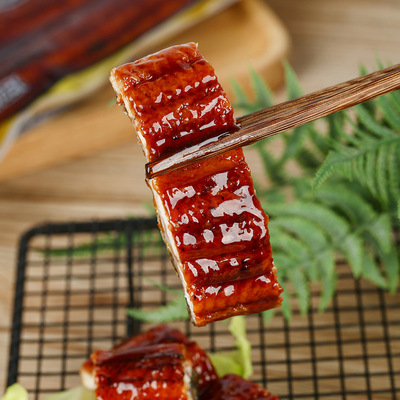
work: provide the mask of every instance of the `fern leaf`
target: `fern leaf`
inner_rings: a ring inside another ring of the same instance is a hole
[[[304,143],[309,136],[310,132],[309,126],[313,124],[310,123],[293,129],[290,134],[285,135],[284,137],[286,141],[286,145],[285,150],[281,159],[281,166],[289,159],[296,158],[302,147]]]
[[[304,274],[300,267],[292,258],[287,256],[289,253],[277,251],[274,255],[274,261],[279,267],[277,273],[279,282],[284,290],[282,294],[283,300],[281,310],[283,315],[286,320],[290,321],[292,311],[290,299],[293,295],[292,291],[288,290],[287,284],[289,280],[291,280],[294,288],[299,308],[302,313],[309,309],[309,296],[304,295],[309,289],[302,287],[306,283],[303,281],[298,283],[301,287],[297,287],[297,281],[292,279],[295,273],[294,271],[300,271],[301,276],[304,277]]]
[[[387,138],[376,139],[372,144],[357,149],[353,148],[346,148],[342,147],[341,151],[335,150],[330,152],[326,159],[317,172],[313,184],[314,191],[331,176],[335,173],[339,173],[345,176],[350,180],[356,179],[367,188],[371,188],[371,177],[366,175],[372,170],[366,164],[375,165],[373,178],[375,187],[379,186],[379,190],[373,189],[372,195],[384,204],[387,204],[388,192],[386,181],[387,181],[386,174],[393,174],[387,170],[391,166],[386,162],[389,155],[389,150],[391,146],[398,147],[400,144],[400,136],[396,137],[391,136]],[[376,163],[371,158],[367,163],[368,157],[376,157]]]
[[[269,226],[271,230],[282,228],[286,230],[295,234],[298,238],[300,240],[306,243],[308,247],[314,251],[319,251],[327,246],[327,241],[325,237],[325,233],[314,223],[305,219],[297,217],[288,217],[282,216],[282,217],[271,220]]]
[[[334,240],[340,240],[344,238],[348,232],[350,227],[348,221],[331,210],[322,205],[311,202],[301,201],[295,201],[289,205],[281,204],[269,204],[268,208],[271,215],[282,216],[295,216],[312,221],[323,230]]]
[[[186,303],[183,293],[174,298],[164,306],[162,306],[152,310],[147,310],[132,308],[127,308],[127,314],[132,317],[140,321],[156,323],[177,321],[182,320],[188,319],[188,312]]]
[[[271,239],[281,281],[285,284],[289,281],[294,283],[295,294],[302,312],[307,309],[308,279],[321,282],[320,310],[324,309],[332,297],[335,289],[334,251],[338,252],[345,256],[355,277],[364,277],[381,287],[388,287],[393,291],[397,289],[399,278],[399,253],[391,238],[392,226],[391,214],[397,206],[397,213],[400,220],[400,134],[400,92],[393,92],[385,97],[359,105],[351,112],[343,111],[325,118],[328,132],[320,132],[318,124],[299,127],[290,133],[283,133],[283,155],[278,157],[271,153],[265,143],[258,143],[257,147],[264,165],[264,169],[273,185],[273,190],[262,190],[262,197],[269,201],[266,208],[272,217],[270,223]],[[293,71],[286,62],[285,70],[288,98],[295,98],[303,94]],[[295,159],[301,168],[302,176],[279,175],[286,165]],[[263,100],[263,87],[254,75],[252,79],[253,86],[261,86],[260,93],[255,92],[253,107],[258,103],[271,101],[272,95]],[[309,185],[308,174],[318,168],[312,183],[315,197],[309,196]],[[287,318],[290,314],[290,302],[285,300],[283,312]],[[283,198],[291,195],[298,200],[284,205]],[[286,299],[294,294],[286,291]]]
[[[341,253],[345,255],[355,277],[360,277],[362,273],[363,263],[363,254],[365,250],[363,248],[363,242],[361,238],[354,234],[352,235],[348,235],[339,245]]]
[[[336,290],[337,280],[337,276],[335,273],[334,275],[330,277],[324,276],[322,278],[322,287],[318,309],[320,313],[321,312],[324,311],[332,299]]]
[[[383,268],[388,279],[388,288],[391,293],[395,293],[399,285],[400,271],[399,252],[395,244],[392,243],[388,252],[384,253],[380,252],[380,258],[382,261]]]
[[[348,179],[351,175],[353,171],[353,177],[349,179],[351,179],[355,181],[361,181],[364,173],[366,169],[365,167],[365,163],[367,156],[368,158],[368,154],[369,153],[365,152],[364,153],[355,157],[351,160],[352,169],[350,169],[350,175],[348,175]],[[375,197],[376,194],[375,189],[372,193]],[[368,187],[365,181],[365,180],[364,181],[364,186]]]
[[[400,90],[396,90],[396,91],[390,93],[390,97],[391,96],[393,100],[396,105],[396,108],[400,108]]]
[[[295,73],[293,69],[287,61],[283,62],[284,69],[285,79],[287,94],[288,99],[294,99],[301,96],[303,93],[302,89]]]
[[[302,147],[302,145],[307,137],[310,135],[310,126],[312,126],[312,123],[308,123],[310,124],[303,125],[292,130],[289,134],[284,132],[281,136],[285,139],[286,144],[284,152],[281,158],[281,166],[288,160],[295,157],[298,153]],[[302,96],[302,90],[296,75],[288,62],[284,61],[285,84],[286,82],[287,95],[289,99],[293,99]]]
[[[400,220],[400,200],[399,198],[397,205],[397,211],[398,217]]]
[[[338,182],[334,183],[328,183],[320,187],[314,195],[315,199],[329,206],[340,210],[353,225],[354,226],[358,226],[364,224],[370,224],[378,215],[368,201],[360,194],[354,190],[354,185],[346,182]]]
[[[59,257],[68,257],[72,256],[79,257],[90,257],[94,251],[98,252],[115,251],[115,249],[119,248],[126,245],[126,235],[122,234],[122,233],[115,236],[111,234],[105,234],[91,241],[77,245],[71,248],[66,247],[58,248],[52,248],[46,252],[48,256]]]
[[[309,308],[310,300],[310,290],[309,285],[304,273],[301,269],[297,268],[290,268],[288,271],[288,279],[292,282],[298,301],[300,311],[303,315],[306,314]]]
[[[271,321],[275,315],[276,311],[276,309],[271,309],[269,310],[263,311],[262,314],[264,322],[268,325]]]
[[[376,170],[377,160],[378,158],[376,153],[374,152],[370,152],[372,153],[368,153],[365,157],[365,185],[370,192],[376,196],[377,196],[378,192],[378,190],[375,183],[375,178],[374,180]]]
[[[316,173],[313,183],[313,190],[314,192],[330,177],[339,170],[344,175],[351,179],[350,177],[352,176],[350,170],[349,161],[351,161],[351,156],[345,154],[341,154],[335,151],[331,151],[328,155],[323,163]]]
[[[360,276],[362,267],[363,242],[361,238],[356,235],[351,233],[350,224],[345,218],[339,216],[333,211],[319,204],[301,202],[291,203],[290,207],[280,206],[273,205],[270,209],[271,212],[281,216],[286,214],[291,216],[305,218],[312,221],[330,237],[332,243],[331,246],[341,252],[347,258],[355,276]]]
[[[254,96],[254,100],[252,101],[243,89],[243,88],[236,80],[232,79],[231,83],[236,100],[234,107],[239,109],[245,114],[251,113],[264,108],[270,107],[273,103],[273,98],[271,90],[268,87],[263,79],[254,70],[250,69],[250,75],[251,85],[253,90]]]
[[[363,277],[370,281],[375,285],[383,289],[388,289],[388,284],[386,280],[383,276],[375,260],[368,251],[363,252]]]
[[[234,107],[239,109],[245,114],[250,113],[254,111],[254,107],[248,96],[245,92],[242,87],[235,79],[231,79],[231,86],[236,100],[233,104]]]
[[[269,107],[273,105],[273,96],[272,92],[258,73],[254,69],[250,69],[250,73],[251,85],[254,93],[255,99],[255,103],[259,109],[265,108]]]
[[[346,120],[348,124],[352,131],[352,134],[347,134],[347,141],[355,146],[355,147],[360,148],[364,146],[367,146],[372,143],[377,139],[377,136],[372,133],[361,124],[353,120],[349,114],[346,114]],[[381,137],[385,137],[383,134]]]
[[[271,233],[271,243],[274,248],[288,254],[292,254],[293,260],[299,263],[309,258],[309,250],[305,244],[295,239],[294,237],[280,229],[276,225],[274,228],[272,221],[269,226]],[[291,265],[291,261],[284,263],[282,259],[279,263],[282,269],[285,265],[289,265],[284,269],[287,270]],[[275,254],[274,258],[278,261],[279,254]],[[302,267],[299,264],[298,267]]]
[[[393,108],[396,113],[400,113],[400,90],[397,90],[386,95],[389,99]]]
[[[174,294],[178,296],[179,294],[180,296],[181,292],[180,290],[176,290],[164,285],[160,284],[152,279],[146,276],[142,276],[143,278],[144,279],[153,285],[153,286],[161,291]]]
[[[360,123],[368,129],[372,133],[379,137],[383,137],[392,135],[392,130],[377,122],[371,115],[363,104],[360,104],[354,107],[357,113],[357,117]]]
[[[292,180],[291,184],[293,188],[293,193],[296,199],[297,198],[309,198],[310,191],[311,189],[311,185],[312,181],[309,179],[304,178],[306,177],[301,177],[298,179],[292,179]]]
[[[391,240],[392,242],[391,233],[391,220],[389,214],[382,213],[374,221],[365,228],[374,239],[377,245],[377,249],[379,249],[384,253],[390,252]]]
[[[307,270],[311,280],[316,282],[319,276],[325,275],[329,277],[333,275],[335,264],[333,253],[323,231],[315,224],[307,220],[295,217],[288,218],[283,217],[272,220],[270,223],[270,228],[272,231],[272,235],[277,227],[282,228],[296,235],[297,239],[307,245],[309,251],[308,258],[300,261],[304,265],[310,264]]]
[[[389,201],[388,178],[387,169],[387,165],[388,167],[387,161],[389,157],[389,153],[390,147],[388,146],[380,146],[377,153],[376,160],[376,184],[378,193],[377,198],[383,206],[384,209],[387,209]]]
[[[400,109],[395,106],[396,103],[393,103],[390,96],[382,96],[377,99],[377,102],[386,122],[387,122],[390,127],[400,133]]]
[[[329,129],[328,134],[328,136],[334,140],[340,139],[339,138],[344,131],[345,115],[347,115],[346,111],[339,111],[326,117],[326,120],[328,124]],[[321,136],[320,134],[317,136]],[[321,138],[324,139],[326,138]]]
[[[281,285],[284,290],[284,291],[281,296],[282,296],[283,299],[281,307],[280,307],[282,314],[286,321],[290,322],[292,315],[292,309],[290,301],[289,293],[288,292],[286,288],[285,290],[285,285],[281,283]]]
[[[346,146],[351,145],[355,147],[360,147],[366,139],[367,135],[362,132],[352,120],[348,114],[343,112],[344,118],[343,118],[348,124],[352,126],[354,130],[359,134],[357,135],[351,135],[346,132],[344,127],[343,122],[341,122],[337,119],[333,121],[333,128],[336,136],[335,140],[329,140],[332,149],[343,149],[343,142]],[[329,133],[332,134],[332,132]]]
[[[400,159],[399,155],[400,151],[400,142],[396,145],[390,146],[388,151],[387,160],[388,175],[387,180],[388,190],[392,198],[396,200],[396,199],[400,198]]]
[[[328,139],[322,135],[321,136],[320,132],[315,129],[314,124],[309,126],[309,138],[311,142],[314,146],[321,154],[321,155],[325,157],[331,149],[331,148],[328,143]],[[333,133],[330,133],[329,136],[333,137]]]
[[[288,181],[287,175],[285,169],[279,167],[279,163],[275,157],[271,153],[267,148],[264,142],[261,141],[254,144],[254,147],[257,151],[261,159],[265,171],[272,184],[281,186]]]
[[[322,159],[316,154],[315,150],[312,150],[305,147],[298,149],[296,159],[300,165],[301,166],[305,169],[312,171],[312,172],[321,165]]]

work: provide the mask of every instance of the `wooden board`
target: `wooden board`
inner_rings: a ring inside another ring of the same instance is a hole
[[[228,91],[228,96],[233,96],[230,90],[230,79],[235,78],[247,88],[249,84],[249,68],[253,68],[265,77],[268,84],[274,89],[281,84],[283,78],[282,59],[287,57],[289,49],[289,37],[283,25],[262,0],[243,0],[211,18],[202,22],[170,40],[148,49],[148,54],[170,45],[192,41],[198,42],[200,50],[215,68],[222,85]],[[109,106],[114,94],[111,85],[107,84],[89,100],[76,105],[69,110],[33,128],[17,140],[0,165],[0,181],[5,181],[20,175],[43,169],[62,162],[82,157],[129,142],[136,140],[128,119],[122,117],[120,108]]]

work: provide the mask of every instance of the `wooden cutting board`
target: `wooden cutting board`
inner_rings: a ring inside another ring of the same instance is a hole
[[[243,0],[216,15],[188,29],[175,37],[148,49],[147,54],[171,45],[194,41],[199,43],[199,49],[215,68],[217,74],[230,99],[234,100],[230,87],[230,78],[238,80],[245,88],[249,89],[249,68],[252,68],[261,74],[272,89],[276,88],[282,83],[283,77],[282,60],[288,56],[290,44],[288,33],[282,23],[262,0]],[[66,162],[126,143],[137,140],[128,119],[122,116],[121,109],[115,106],[110,106],[110,102],[114,97],[114,92],[108,82],[91,98],[78,104],[66,111],[32,128],[17,140],[0,164],[0,181],[6,181],[18,176],[49,167],[58,163]]]

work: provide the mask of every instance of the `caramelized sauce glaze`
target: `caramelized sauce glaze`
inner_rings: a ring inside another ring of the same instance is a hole
[[[231,129],[236,129],[234,122],[233,112],[223,90],[218,81],[213,68],[202,56],[193,42],[185,45],[171,47],[143,58],[137,61],[123,65],[112,71],[115,79],[122,83],[121,88],[123,97],[128,99],[136,117],[136,127],[142,133],[148,161],[153,161],[176,152],[184,148]]]
[[[159,344],[126,349],[116,352],[97,351],[91,355],[94,366],[96,385],[96,398],[102,400],[129,400],[133,398],[142,399],[148,398],[183,400],[188,400],[186,384],[184,379],[185,373],[184,367],[185,355],[185,349],[182,344],[171,343],[169,344]]]
[[[192,304],[192,311],[197,325],[203,325],[214,320],[225,318],[232,315],[253,313],[280,305],[282,289],[277,281],[272,259],[268,228],[268,218],[255,194],[249,168],[244,159],[243,153],[240,149],[200,162],[193,167],[182,168],[176,171],[154,178],[152,184],[161,199],[169,221],[168,227],[176,246],[176,257],[182,262],[181,273],[185,281],[187,294]]]
[[[257,312],[280,305],[282,289],[277,281],[269,240],[268,219],[255,193],[249,168],[245,161],[243,153],[240,148],[148,180],[153,193],[161,230],[176,269],[183,283],[192,321],[198,326],[234,315]],[[233,110],[215,75],[213,68],[202,56],[193,42],[185,45],[171,47],[132,63],[121,66],[112,71],[111,80],[121,101],[125,104],[129,115],[133,118],[148,161],[154,161],[216,137],[222,133],[236,130]]]
[[[179,330],[171,328],[163,324],[160,324],[144,333],[138,335],[123,342],[119,345],[115,347],[115,351],[120,351],[129,348],[141,346],[145,346],[151,344],[174,343],[179,343],[184,345],[186,349],[187,357],[191,360],[193,368],[196,372],[198,381],[199,391],[201,392],[207,384],[217,378],[216,372],[209,358],[204,350],[198,346],[196,342],[189,339],[182,333]]]
[[[189,389],[194,399],[205,400],[280,400],[275,396],[271,395],[267,390],[236,375],[228,374],[219,379],[205,351],[179,331],[162,324],[140,334],[126,339],[108,351],[97,350],[81,367],[89,373],[94,373],[96,398],[102,400],[130,400],[134,398],[159,399],[187,399]],[[191,364],[193,369],[192,380],[190,386],[185,378],[184,362]]]
[[[209,358],[204,350],[198,346],[196,342],[187,338],[183,333],[176,329],[160,324],[145,332],[129,338],[121,342],[105,354],[116,354],[123,353],[130,349],[141,348],[153,345],[176,343],[184,345],[186,357],[191,361],[195,374],[195,379],[197,380],[198,390],[200,394],[206,389],[209,383],[217,379],[217,374]],[[92,374],[94,370],[94,364],[91,358],[80,367],[88,374]]]
[[[208,390],[205,394],[204,399],[211,400],[280,400],[277,396],[271,394],[266,390],[256,384],[246,380],[234,374],[226,375],[209,386]]]

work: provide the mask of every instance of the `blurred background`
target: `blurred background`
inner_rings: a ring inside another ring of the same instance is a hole
[[[400,9],[398,0],[337,0],[333,1],[301,0],[173,1],[166,6],[163,1],[131,2],[129,13],[121,2],[103,1],[69,1],[63,5],[36,0],[0,2],[0,112],[1,157],[0,162],[0,336],[0,393],[7,373],[7,361],[18,241],[22,233],[38,223],[85,220],[149,215],[152,198],[144,180],[144,159],[129,120],[113,102],[114,94],[108,81],[109,70],[120,63],[137,58],[167,46],[192,41],[198,42],[200,51],[216,69],[217,76],[233,102],[232,77],[250,94],[249,69],[255,69],[275,92],[275,102],[286,100],[282,61],[287,59],[297,75],[304,94],[358,76],[361,63],[371,70],[377,69],[377,61],[397,63],[400,44]],[[256,157],[248,157],[255,177],[261,173]]]

